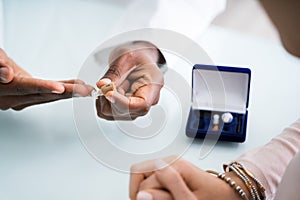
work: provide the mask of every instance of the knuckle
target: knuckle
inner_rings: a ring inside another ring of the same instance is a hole
[[[133,173],[138,173],[139,171],[139,164],[133,164],[130,168],[130,172]]]

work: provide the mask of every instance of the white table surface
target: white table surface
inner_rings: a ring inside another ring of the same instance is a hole
[[[68,199],[79,200],[86,199],[90,200],[107,199],[128,199],[128,174],[115,171],[103,166],[89,155],[79,140],[73,118],[72,100],[58,102],[34,107],[18,112],[10,111],[0,112],[0,199],[6,200],[33,199]],[[227,162],[248,150],[265,143],[300,116],[299,92],[300,80],[300,60],[288,54],[279,44],[217,27],[211,27],[196,41],[202,45],[217,64],[233,66],[250,66],[252,73],[247,139],[244,144],[224,143],[218,143],[210,154],[203,159],[199,160],[199,151],[202,141],[195,141],[183,157],[204,169],[211,168],[220,170],[222,163]],[[90,52],[110,35],[110,23],[121,18],[123,10],[121,2],[97,1],[67,1],[63,3],[39,1],[8,1],[4,2],[5,26],[5,47],[7,52],[12,58],[35,76],[50,79],[64,79],[76,77],[80,67]]]

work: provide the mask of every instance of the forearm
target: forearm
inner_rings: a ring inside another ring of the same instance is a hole
[[[296,154],[300,148],[300,119],[286,129],[278,136],[273,139],[267,144],[261,147],[255,149],[243,155],[236,160],[242,163],[262,182],[266,189],[267,199],[271,199],[275,194],[277,188],[288,165],[291,160]]]

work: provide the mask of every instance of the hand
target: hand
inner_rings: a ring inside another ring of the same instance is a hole
[[[109,60],[110,66],[103,78],[96,84],[100,88],[106,84],[110,83],[111,81],[115,83],[117,90],[108,92],[105,96],[99,97],[96,101],[97,113],[99,117],[109,120],[133,120],[140,116],[147,114],[151,106],[157,104],[159,100],[160,91],[163,86],[163,74],[160,70],[157,64],[160,59],[160,55],[156,47],[147,42],[134,42],[134,43],[121,46],[115,49],[111,54]]]
[[[131,169],[130,184],[130,200],[137,200],[180,200],[184,199],[187,200],[238,200],[240,199],[239,195],[224,181],[198,168],[186,161],[181,159],[177,160],[174,156],[169,157],[158,160],[147,161],[139,164],[133,165]],[[230,172],[226,175],[231,177],[238,185],[242,185],[242,181],[232,173]],[[170,166],[167,164],[175,160]],[[243,188],[245,192],[247,188]]]
[[[79,80],[75,80],[61,81],[59,82],[44,80],[33,78],[24,70],[8,57],[2,49],[0,49],[0,110],[6,110],[11,108],[15,110],[20,110],[33,105],[50,102],[62,99],[71,98],[74,93],[76,97],[77,96],[88,96],[94,88],[90,86],[83,83],[85,82]]]

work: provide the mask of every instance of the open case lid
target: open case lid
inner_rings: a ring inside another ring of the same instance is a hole
[[[192,75],[193,80],[192,83],[192,108],[202,110],[218,111],[240,113],[246,113],[248,106],[250,86],[251,71],[247,68],[227,67],[222,66],[204,65],[194,65]]]

